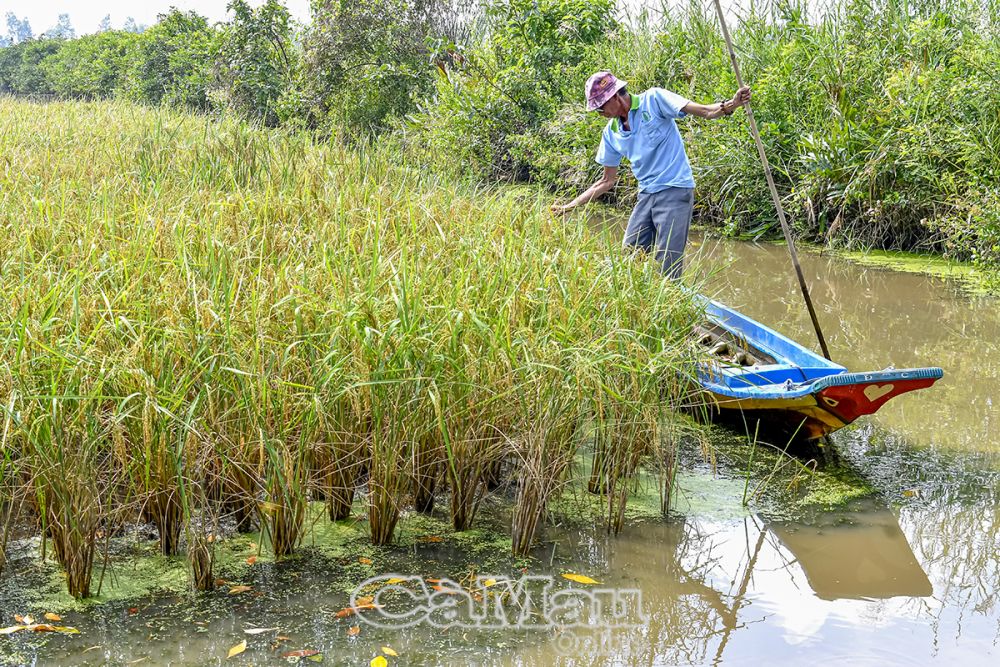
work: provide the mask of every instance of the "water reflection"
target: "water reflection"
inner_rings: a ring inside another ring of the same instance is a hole
[[[790,563],[799,566],[816,596],[824,600],[889,598],[899,596],[923,597],[933,594],[931,583],[918,562],[896,518],[890,511],[884,509],[865,514],[863,523],[859,524],[840,516],[826,517],[820,524],[773,523],[767,527],[793,559]]]
[[[878,510],[826,515],[819,524],[771,523],[756,515],[734,523],[687,518],[668,525],[646,526],[617,540],[611,548],[594,547],[592,556],[611,573],[628,573],[615,584],[640,587],[649,617],[645,627],[613,643],[594,633],[586,654],[562,657],[564,664],[593,664],[598,647],[613,648],[601,658],[612,664],[758,664],[765,655],[769,664],[800,664],[807,649],[811,661],[911,665],[973,658],[970,664],[980,664],[991,651],[999,624],[994,594],[1000,584],[995,545],[997,513],[983,520],[982,512],[954,510],[943,525],[936,510],[906,510],[900,518],[884,507]],[[556,644],[548,654],[545,645],[524,650],[510,664],[528,665],[551,664]],[[956,550],[947,545],[968,545]]]

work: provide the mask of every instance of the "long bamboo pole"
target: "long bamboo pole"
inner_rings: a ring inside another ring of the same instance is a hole
[[[750,104],[748,102],[745,107],[751,130],[765,174],[772,199],[777,211],[778,216],[800,287],[804,299],[824,356],[828,361],[831,357],[821,329],[796,252],[794,242],[780,200]],[[721,5],[720,0],[714,0],[721,27],[734,73],[739,87],[744,85],[733,47],[730,35]]]

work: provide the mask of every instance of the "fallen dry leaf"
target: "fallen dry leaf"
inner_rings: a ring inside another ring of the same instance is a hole
[[[431,578],[427,578],[424,580],[428,583],[437,584],[439,584],[443,581],[440,579]]]
[[[0,635],[8,635],[20,631],[24,630],[28,627],[22,624],[22,625],[11,626],[3,628],[0,628]]]
[[[245,629],[244,633],[248,635],[256,635],[261,634],[266,632],[270,632],[278,630],[277,626],[270,628],[253,628]]]
[[[66,634],[80,634],[79,630],[73,627],[63,626],[55,626],[47,624],[37,624],[28,626],[27,629],[37,632],[56,632]]]
[[[44,614],[44,618],[54,622],[58,622],[62,620],[61,616],[57,614],[49,612],[49,613]]]
[[[586,584],[598,584],[599,582],[587,576],[573,573],[563,573],[562,576],[564,578],[577,583]]]
[[[495,585],[496,585],[497,581],[496,579],[490,578],[485,581],[484,584],[485,587],[491,587]]]
[[[247,585],[239,585],[232,587],[229,591],[229,595],[233,595],[245,592],[252,590],[252,587]]]
[[[458,591],[444,586],[438,585],[433,585],[431,588],[436,591],[451,595],[457,595]]]
[[[377,656],[370,661],[370,667],[387,667],[388,663],[387,659],[381,655]]]
[[[287,652],[282,654],[282,658],[296,657],[301,658],[305,657],[307,658],[311,656],[317,655],[321,652],[317,650],[307,649],[301,649]]]
[[[249,565],[254,565],[257,561],[257,556],[252,556],[246,559],[246,563]]]
[[[443,537],[435,535],[417,536],[416,540],[420,542],[433,543],[439,543],[444,541]]]
[[[369,565],[373,564],[373,562],[370,558],[364,557],[359,557],[358,560],[361,564]]]
[[[357,636],[361,630],[359,625],[348,627],[347,631],[347,635],[351,637]]]
[[[386,583],[390,585],[402,583],[407,580],[406,579],[397,577],[393,577],[393,578],[388,579]]]
[[[361,607],[362,606],[367,605],[372,603],[374,599],[374,596],[363,596],[356,599],[357,606]]]
[[[290,636],[280,635],[276,637],[275,641],[280,642],[286,641],[290,640]]]
[[[383,606],[370,603],[361,603],[354,607],[346,607],[335,613],[335,618],[345,618],[358,613],[363,610],[372,609],[379,609]]]
[[[225,580],[221,578],[216,578],[218,579],[215,579],[214,583],[216,587],[221,587],[229,583]]]
[[[381,649],[383,653],[390,656],[394,656],[394,657],[398,656],[397,652],[395,651],[390,647],[386,646],[382,646]]]
[[[230,659],[237,655],[241,654],[246,650],[247,646],[246,639],[238,644],[230,648],[228,652],[227,659]]]
[[[136,607],[131,607],[127,610],[129,615],[134,615],[138,613],[140,608]]]

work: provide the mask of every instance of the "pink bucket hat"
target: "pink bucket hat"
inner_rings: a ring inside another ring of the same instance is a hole
[[[602,106],[620,90],[626,86],[626,82],[618,80],[611,72],[605,71],[601,71],[592,75],[587,81],[585,87],[585,93],[588,111],[593,111],[598,109]]]

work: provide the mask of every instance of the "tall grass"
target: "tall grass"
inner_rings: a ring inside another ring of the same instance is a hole
[[[724,3],[745,81],[754,89],[754,109],[785,208],[796,231],[815,241],[846,246],[936,251],[972,261],[1000,276],[1000,150],[1000,103],[995,93],[1000,69],[1000,2],[994,0],[746,0]],[[665,1],[618,4],[617,23],[600,38],[586,43],[574,30],[562,30],[574,20],[570,3],[535,2],[538,16],[548,15],[561,29],[528,34],[521,26],[523,15],[500,2],[488,29],[478,34],[436,80],[435,98],[403,125],[398,135],[414,153],[429,154],[443,168],[542,183],[570,194],[590,185],[601,173],[592,158],[605,120],[584,111],[580,90],[593,71],[613,70],[635,94],[657,85],[702,103],[729,98],[736,87],[712,0]],[[778,235],[774,209],[742,111],[729,119],[707,122],[691,117],[679,122],[698,185],[696,215],[701,222],[733,235]],[[624,186],[610,195],[627,206],[637,188],[626,172]],[[576,54],[569,62],[552,62],[566,51]],[[541,87],[554,71],[559,82]]]
[[[373,543],[388,544],[406,507],[428,511],[447,485],[451,518],[457,530],[468,529],[502,466],[515,492],[514,550],[526,554],[537,537],[548,502],[569,479],[572,461],[589,442],[596,422],[616,453],[605,490],[619,509],[640,461],[649,458],[692,360],[684,341],[697,313],[689,298],[648,263],[621,255],[617,241],[594,233],[583,220],[553,220],[539,201],[442,182],[423,170],[407,168],[382,149],[354,152],[297,135],[114,103],[37,105],[0,99],[0,152],[7,156],[0,223],[0,377],[3,448],[0,511],[29,490],[57,557],[70,575],[71,593],[87,596],[101,528],[140,519],[156,526],[163,554],[187,553],[196,588],[212,588],[213,535],[230,520],[242,531],[259,524],[266,546],[278,557],[293,554],[303,539],[307,502],[323,500],[333,521],[346,518],[359,491],[366,506]]]

